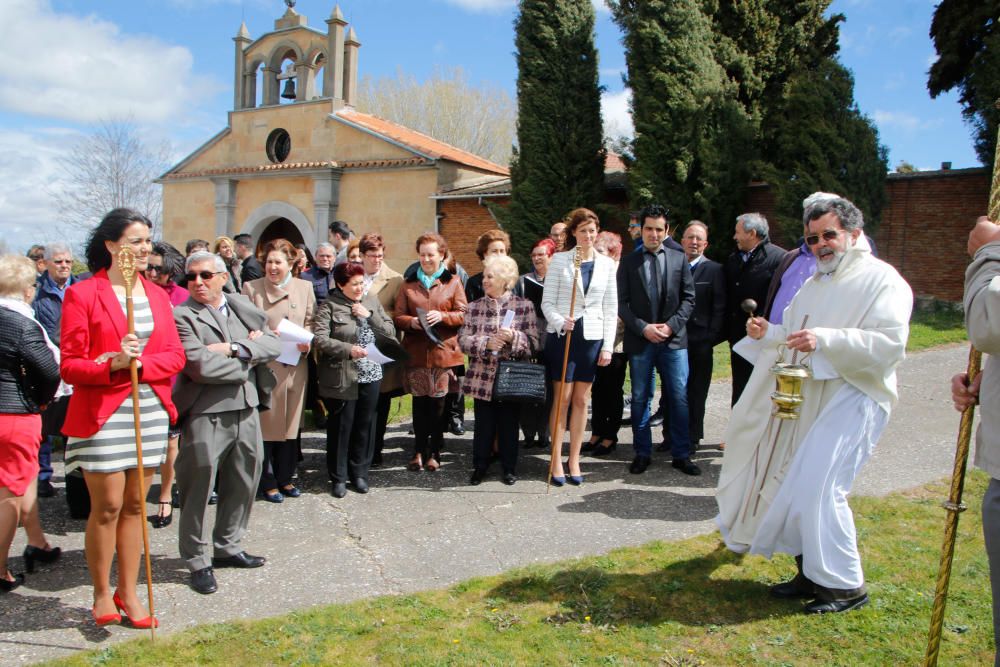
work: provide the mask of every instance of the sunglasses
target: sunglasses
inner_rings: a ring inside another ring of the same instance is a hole
[[[819,243],[820,237],[824,240],[828,242],[836,239],[843,230],[834,230],[831,229],[823,231],[821,235],[814,235],[806,236],[804,240],[807,245],[813,246]]]
[[[199,276],[203,281],[207,281],[215,276],[220,274],[224,272],[200,271],[202,272],[192,272],[186,273],[185,277],[188,282],[194,282]]]
[[[44,255],[30,255],[29,258],[30,259],[37,262],[44,259]]]
[[[145,273],[165,273],[164,267],[160,266],[152,265],[148,265]]]

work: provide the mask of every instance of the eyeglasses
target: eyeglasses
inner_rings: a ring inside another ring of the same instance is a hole
[[[846,230],[837,230],[829,229],[824,231],[821,235],[814,235],[806,236],[804,239],[807,245],[812,246],[818,244],[821,236],[823,240],[828,242],[838,238],[839,234]]]
[[[164,273],[165,271],[164,267],[155,265],[148,265],[146,271],[148,273]],[[194,274],[189,274],[189,279],[193,279],[190,277]]]
[[[189,282],[194,282],[199,276],[203,281],[207,281],[215,276],[220,274],[224,272],[200,271],[202,272],[190,272],[185,274],[186,280]]]
[[[384,259],[384,254],[379,254],[365,253],[365,257],[372,260],[379,260]]]

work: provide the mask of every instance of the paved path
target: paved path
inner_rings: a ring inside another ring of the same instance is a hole
[[[642,544],[654,539],[673,540],[711,531],[715,505],[712,495],[722,454],[711,444],[695,457],[706,474],[690,479],[669,467],[668,459],[658,458],[643,476],[627,474],[632,448],[625,444],[608,460],[584,460],[585,485],[544,491],[545,457],[533,454],[523,457],[519,471],[522,480],[512,487],[503,486],[495,475],[478,487],[468,487],[471,435],[448,439],[441,472],[412,473],[405,469],[406,428],[394,428],[388,435],[386,467],[372,473],[372,493],[336,500],[328,494],[320,434],[305,437],[306,459],[301,471],[303,496],[280,505],[257,502],[245,544],[250,553],[266,555],[269,564],[257,570],[219,570],[219,593],[204,597],[187,588],[187,572],[176,551],[176,522],[165,530],[151,530],[157,612],[166,634],[204,623],[277,614],[315,605],[443,587],[474,576],[495,574],[520,565],[602,553],[619,546]],[[28,577],[27,585],[0,599],[0,665],[21,665],[106,645],[142,634],[126,628],[97,629],[90,620],[91,591],[82,548],[84,523],[67,519],[62,488],[56,498],[42,501],[43,522],[53,542],[64,549],[63,560]],[[877,495],[922,484],[950,474],[958,416],[951,407],[947,387],[952,372],[965,367],[967,347],[950,347],[912,356],[901,366],[900,402],[876,452],[856,484],[856,493]],[[712,388],[706,426],[708,443],[719,442],[729,413],[729,384],[720,382]],[[23,551],[23,533],[19,531],[11,554]],[[14,570],[22,570],[20,557],[11,560]],[[632,434],[621,430],[627,444]]]

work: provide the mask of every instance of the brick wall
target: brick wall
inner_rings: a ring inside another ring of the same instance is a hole
[[[978,217],[986,212],[989,196],[990,172],[983,168],[890,174],[886,182],[887,198],[880,225],[875,235],[879,256],[893,265],[909,283],[917,296],[930,296],[943,301],[960,302],[963,294],[964,273],[969,261],[966,249],[968,234]]]
[[[438,201],[438,213],[440,217],[439,230],[446,240],[452,253],[470,276],[480,272],[482,268],[481,262],[475,252],[477,239],[485,232],[498,226],[496,222],[485,205],[481,204],[477,197],[467,199],[446,199]],[[487,201],[503,204],[507,204],[508,198],[491,198]]]

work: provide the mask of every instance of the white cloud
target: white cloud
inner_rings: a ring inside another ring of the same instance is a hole
[[[602,113],[605,136],[610,139],[620,138],[631,138],[635,133],[630,111],[631,91],[627,89],[622,91],[610,93],[606,91],[602,96]]]
[[[880,129],[886,128],[893,129],[909,133],[928,130],[941,126],[943,122],[940,118],[925,119],[907,112],[876,110],[873,115],[873,119]]]
[[[77,122],[92,122],[102,119],[131,115],[138,122],[163,122],[183,112],[204,96],[216,93],[221,84],[193,72],[193,56],[187,48],[167,44],[155,37],[123,34],[117,25],[93,15],[82,17],[54,12],[46,0],[23,0],[17,3],[0,1],[0,25],[4,26],[0,47],[0,60],[6,64],[0,71],[0,108],[33,116],[42,116]]]
[[[22,252],[32,244],[58,239],[67,240],[76,246],[82,241],[83,231],[66,230],[57,218],[57,211],[52,194],[58,189],[61,175],[60,164],[71,146],[81,135],[78,131],[62,128],[48,128],[35,131],[13,130],[0,130],[0,181],[5,185],[0,190],[0,234],[11,251]]]

